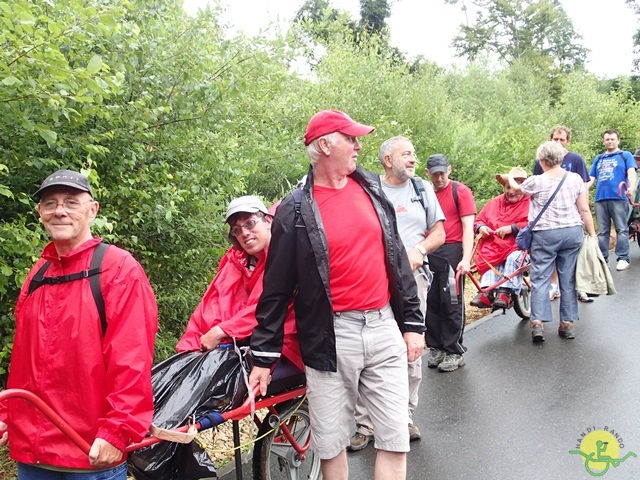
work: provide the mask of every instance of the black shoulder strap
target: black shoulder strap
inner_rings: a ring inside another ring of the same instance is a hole
[[[49,261],[45,262],[31,280],[28,289],[28,295],[30,295],[41,286],[65,283],[85,278],[89,278],[91,291],[100,317],[103,338],[105,334],[107,326],[105,306],[100,286],[100,275],[102,262],[108,245],[101,242],[95,247],[89,269],[77,273],[54,277],[43,277],[50,265]]]
[[[415,177],[410,177],[411,182],[422,206],[425,211],[427,210],[427,207],[425,202],[423,193],[424,189],[424,187],[420,188]]]
[[[91,271],[97,270],[97,274],[90,276],[89,281],[91,290],[100,318],[103,338],[105,336],[107,327],[105,306],[100,284],[101,270],[102,263],[108,246],[107,244],[100,242],[94,250],[90,266]]]
[[[454,180],[452,183],[453,183],[452,188],[452,194],[455,206],[459,214],[458,192],[458,182]]]
[[[41,267],[31,280],[28,289],[28,295],[31,295],[36,289],[45,284],[44,279],[44,274],[49,267],[51,262],[46,261]]]
[[[295,188],[291,193],[292,196],[294,200],[295,216],[296,221],[299,217],[301,213],[301,207],[302,195],[303,193],[301,188]]]

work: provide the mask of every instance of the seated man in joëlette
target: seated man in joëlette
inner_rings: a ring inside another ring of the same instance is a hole
[[[484,288],[495,284],[505,277],[514,273],[520,265],[524,252],[518,249],[516,242],[518,230],[528,224],[529,197],[520,193],[516,193],[504,179],[502,175],[498,174],[495,179],[504,186],[504,193],[492,199],[485,205],[477,216],[474,225],[474,232],[481,237],[475,257],[476,268],[481,277],[480,285]],[[494,291],[479,294],[469,303],[473,306],[480,308],[509,308],[511,304],[511,293],[519,293],[522,282],[522,275],[518,275],[503,284]],[[514,167],[509,173],[519,184],[527,178],[527,174],[521,167]]]
[[[221,343],[229,343],[231,339],[242,340],[249,338],[257,322],[255,316],[256,305],[263,289],[263,279],[268,249],[271,238],[272,214],[256,196],[243,196],[233,200],[228,207],[225,220],[230,229],[228,236],[232,246],[221,259],[217,274],[209,286],[202,300],[193,313],[189,321],[185,332],[176,345],[177,352],[214,349]],[[303,366],[298,342],[292,305],[290,305],[285,323],[285,337],[282,355],[303,371]]]

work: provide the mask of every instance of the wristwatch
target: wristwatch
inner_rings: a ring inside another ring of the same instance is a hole
[[[419,250],[419,252],[424,256],[422,257],[427,256],[427,252],[425,248],[422,245],[418,244],[414,247]]]

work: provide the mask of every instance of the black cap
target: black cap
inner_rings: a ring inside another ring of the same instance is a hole
[[[640,148],[638,148],[633,155],[636,159],[639,159],[640,157]]]
[[[34,197],[39,200],[44,190],[53,186],[67,186],[79,190],[87,192],[93,197],[92,191],[88,181],[87,177],[78,172],[67,170],[58,170],[45,179],[38,190],[34,193]]]
[[[432,155],[428,158],[426,167],[430,174],[441,172],[447,172],[450,165],[448,159],[445,155],[439,153]]]

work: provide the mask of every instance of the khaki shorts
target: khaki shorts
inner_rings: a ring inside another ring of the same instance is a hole
[[[358,311],[339,312],[334,314],[334,325],[337,354],[337,372],[327,372],[305,367],[312,433],[310,446],[321,459],[331,459],[338,455],[348,445],[353,423],[356,400],[360,396],[369,414],[375,433],[375,448],[395,452],[409,452],[408,415],[407,409],[408,399],[407,360],[406,346],[389,305],[380,310],[362,312]]]

